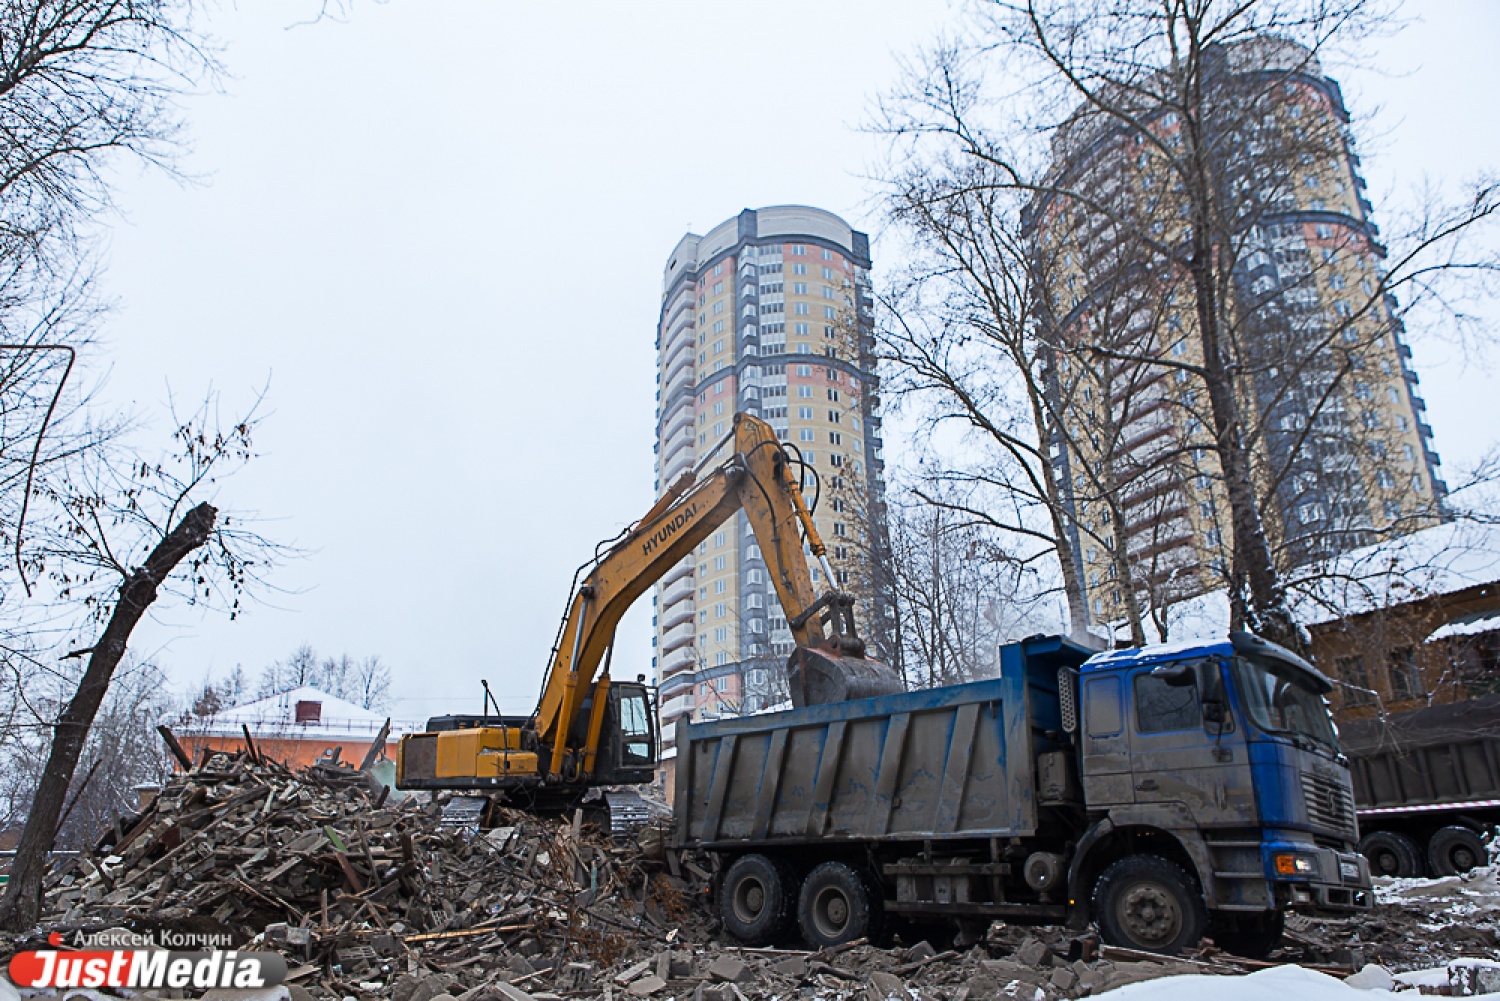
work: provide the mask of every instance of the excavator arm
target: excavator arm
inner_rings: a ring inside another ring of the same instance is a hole
[[[743,413],[735,415],[733,430],[712,455],[732,441],[730,457],[705,478],[687,473],[635,524],[599,556],[573,594],[550,659],[537,709],[530,719],[491,717],[441,717],[429,722],[427,733],[404,736],[398,752],[398,785],[407,788],[576,788],[607,781],[611,770],[595,771],[610,718],[622,730],[625,716],[642,717],[646,709],[641,684],[611,683],[607,660],[618,623],[631,604],[739,510],[744,509],[797,646],[787,666],[793,703],[800,706],[894,693],[903,689],[898,676],[888,667],[864,656],[865,648],[854,629],[853,598],[836,590],[833,572],[785,451],[769,424]],[[828,581],[828,591],[815,593],[803,542]],[[632,776],[648,776],[656,758],[632,758]],[[643,717],[633,725],[650,727]]]
[[[858,691],[844,698],[899,690],[899,682],[887,667],[863,660],[863,646],[852,633],[851,600],[831,590],[821,598],[815,593],[803,547],[803,539],[832,587],[834,574],[783,448],[769,424],[744,413],[734,415],[732,457],[701,481],[688,474],[671,487],[649,512],[601,558],[574,595],[548,671],[536,717],[539,744],[552,750],[546,768],[551,779],[563,778],[570,759],[569,732],[626,609],[669,570],[742,508],[760,548],[798,650],[807,651],[824,673],[853,675]],[[589,772],[597,735],[591,726],[581,765]],[[793,681],[794,700],[808,691]],[[880,674],[873,685],[883,690],[866,692],[873,674]]]

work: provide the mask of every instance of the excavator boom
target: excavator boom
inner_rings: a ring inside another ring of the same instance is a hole
[[[800,705],[885,694],[901,690],[900,680],[889,667],[867,658],[853,627],[853,599],[833,589],[834,575],[785,451],[769,424],[746,414],[735,414],[731,457],[706,477],[684,476],[618,541],[603,554],[574,593],[552,654],[535,714],[520,727],[494,726],[487,718],[462,718],[450,731],[404,737],[398,757],[398,784],[427,788],[476,788],[515,785],[571,786],[615,783],[621,776],[600,771],[601,748],[613,715],[616,727],[639,714],[626,682],[611,682],[605,666],[618,622],[632,603],[739,510],[744,509],[797,646],[789,665],[793,701]],[[829,590],[820,597],[814,590],[803,541],[828,580]],[[429,749],[420,738],[436,738]]]

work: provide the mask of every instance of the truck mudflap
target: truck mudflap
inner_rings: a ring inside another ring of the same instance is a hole
[[[1367,859],[1356,852],[1342,852],[1301,842],[1268,842],[1263,847],[1267,878],[1272,881],[1277,903],[1290,909],[1310,913],[1347,914],[1367,910],[1373,906],[1374,898]]]

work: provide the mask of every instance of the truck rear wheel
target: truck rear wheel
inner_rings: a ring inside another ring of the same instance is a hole
[[[831,947],[860,938],[878,938],[880,919],[883,913],[883,903],[871,880],[854,867],[841,862],[825,862],[815,867],[803,882],[798,903],[798,922],[804,941],[815,949]]]
[[[1203,935],[1207,924],[1207,911],[1201,894],[1188,874],[1176,863],[1155,855],[1132,855],[1118,860],[1106,868],[1096,884],[1093,897],[1093,908],[1104,941],[1114,945],[1165,954],[1176,954],[1196,944]]]
[[[1422,856],[1415,842],[1405,835],[1390,831],[1377,831],[1362,837],[1357,850],[1367,858],[1373,875],[1392,877],[1417,877],[1423,874]]]
[[[1468,828],[1457,826],[1449,826],[1440,829],[1432,835],[1428,845],[1428,859],[1434,876],[1445,876],[1463,873],[1486,863],[1488,859],[1488,850],[1480,836]]]
[[[726,873],[720,892],[720,916],[726,930],[738,940],[752,946],[766,945],[776,940],[787,928],[796,897],[796,880],[789,867],[764,855],[749,853],[736,860]]]

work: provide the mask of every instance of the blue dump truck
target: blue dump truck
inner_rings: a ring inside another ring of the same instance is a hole
[[[1035,637],[1001,648],[999,677],[966,684],[678,727],[673,843],[717,856],[717,904],[726,930],[747,944],[766,944],[799,933],[814,948],[880,935],[895,923],[1007,921],[1085,925],[1092,920],[1111,944],[1170,954],[1194,945],[1205,935],[1240,956],[1264,956],[1279,940],[1288,910],[1348,916],[1372,905],[1368,862],[1360,855],[1349,771],[1323,698],[1332,683],[1297,655],[1247,633],[1234,633],[1227,640],[1094,653],[1061,637]]]

